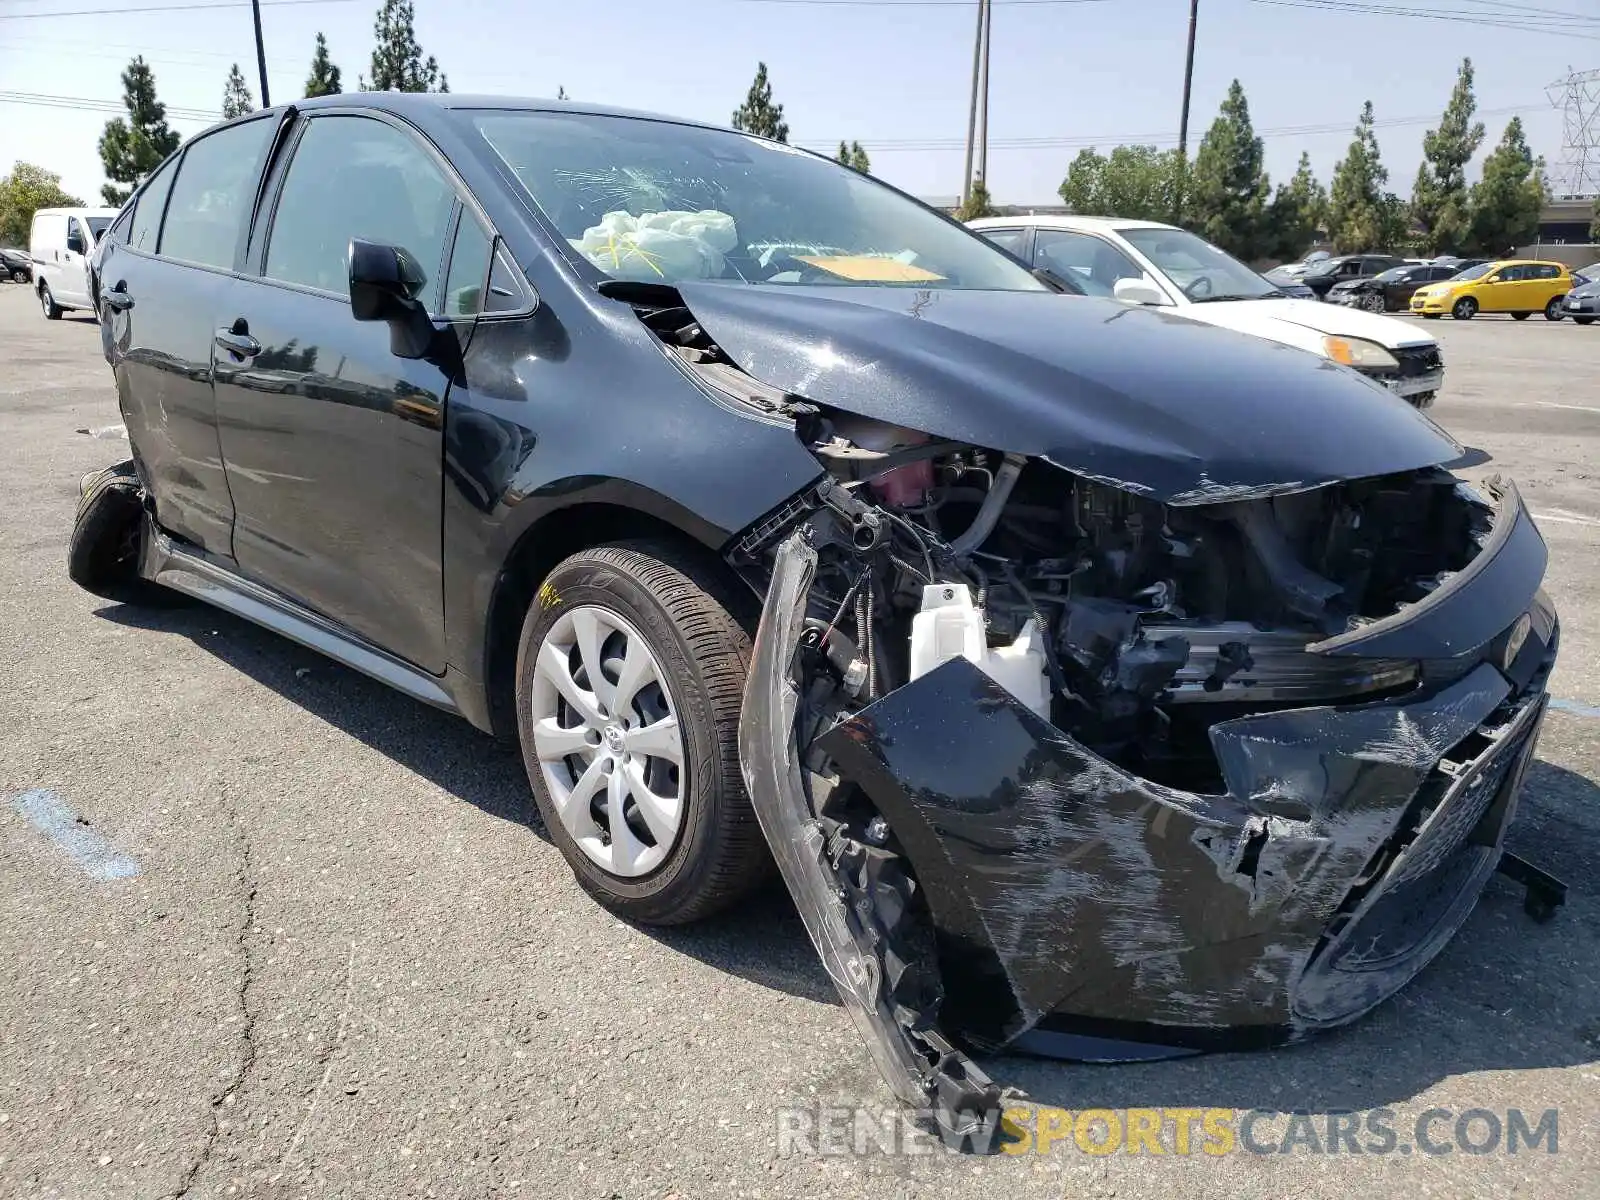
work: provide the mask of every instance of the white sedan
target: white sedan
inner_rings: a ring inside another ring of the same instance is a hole
[[[1028,215],[971,221],[972,228],[1036,268],[1043,268],[1083,294],[1112,297],[1124,302],[1172,308],[1183,316],[1295,346],[1352,367],[1420,408],[1431,405],[1442,382],[1443,368],[1438,342],[1407,322],[1337,305],[1285,297],[1273,284],[1228,254],[1188,231],[1156,222],[1096,217]]]

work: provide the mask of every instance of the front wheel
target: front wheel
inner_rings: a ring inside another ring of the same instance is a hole
[[[1383,296],[1379,293],[1369,293],[1364,300],[1363,306],[1368,312],[1381,313],[1386,310],[1386,304]]]
[[[1547,321],[1559,321],[1563,319],[1563,297],[1554,297],[1545,305],[1544,314]]]
[[[42,282],[39,287],[39,298],[43,314],[47,320],[59,320],[64,310],[56,304],[48,284]]]
[[[542,584],[525,619],[517,663],[517,708],[523,758],[545,826],[584,889],[617,915],[651,925],[692,922],[735,903],[764,878],[771,862],[741,779],[737,742],[740,709],[750,652],[750,638],[728,610],[733,601],[715,574],[665,542],[636,542],[584,550],[560,563]]]
[[[20,268],[12,270],[11,278],[15,283],[25,283],[29,282],[29,276],[28,272]]]
[[[1478,303],[1472,297],[1463,297],[1455,303],[1452,309],[1452,317],[1457,320],[1470,320],[1475,316],[1478,310]]]

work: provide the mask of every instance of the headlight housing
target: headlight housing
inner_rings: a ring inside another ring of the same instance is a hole
[[[1387,350],[1377,343],[1360,339],[1334,336],[1325,336],[1322,341],[1323,354],[1334,361],[1360,369],[1394,369],[1399,367],[1398,360]]]

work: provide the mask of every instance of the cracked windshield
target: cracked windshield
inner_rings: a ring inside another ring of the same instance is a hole
[[[973,235],[892,190],[828,160],[741,134],[633,118],[556,113],[504,112],[477,115],[476,127],[579,257],[611,278],[660,283],[710,279],[777,284],[862,285],[1025,291],[1045,290],[1026,269]]]

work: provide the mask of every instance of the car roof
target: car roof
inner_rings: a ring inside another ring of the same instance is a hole
[[[1498,267],[1534,265],[1547,266],[1554,266],[1566,270],[1565,264],[1557,261],[1532,259],[1509,258],[1507,259],[1493,260],[1491,266]]]
[[[292,104],[297,111],[308,112],[344,109],[361,109],[385,111],[404,117],[425,119],[448,110],[493,110],[567,113],[638,118],[711,129],[724,129],[728,127],[660,113],[560,99],[467,93],[406,93],[386,91],[357,91],[294,101],[267,111],[281,112]],[[259,109],[246,117],[261,116]]]
[[[1165,223],[1147,220],[1071,214],[1019,214],[1015,216],[982,218],[967,223],[974,228],[1011,227],[1025,225],[1048,229],[1058,229],[1082,231],[1134,229],[1164,229],[1175,230],[1179,227]]]

